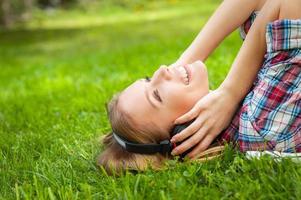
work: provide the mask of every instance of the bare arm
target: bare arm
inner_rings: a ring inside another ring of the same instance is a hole
[[[265,38],[266,28],[266,24],[279,18],[280,9],[282,0],[267,0],[251,28],[225,80],[218,89],[210,93],[198,101],[191,111],[190,111],[176,120],[176,123],[182,123],[195,118],[195,121],[183,131],[172,138],[172,142],[179,142],[190,136],[192,136],[184,141],[181,145],[174,149],[172,153],[178,155],[190,148],[195,146],[193,150],[187,155],[190,157],[195,158],[198,154],[206,149],[221,131],[225,129],[229,124],[238,107],[239,103],[245,96],[253,82],[263,61],[263,58],[266,51],[266,42]]]
[[[241,101],[245,96],[250,88],[262,64],[263,58],[266,51],[266,40],[265,36],[267,23],[279,19],[299,19],[301,16],[301,0],[288,0],[284,1],[278,0],[268,0],[262,9],[262,10],[252,26],[252,27],[247,36],[227,76],[223,82],[219,87],[225,89],[232,94],[234,98],[237,103]]]
[[[207,58],[220,43],[226,37],[237,28],[246,21],[253,11],[260,8],[262,4],[265,0],[224,0],[214,13],[194,40],[190,45],[179,58],[175,64],[180,65],[191,63],[200,60],[205,61]]]
[[[233,63],[231,68],[227,76],[223,82],[220,86],[220,88],[227,89],[233,96],[236,102],[239,103],[245,96],[252,85],[258,72],[260,67],[261,67],[265,52],[266,52],[266,41],[265,37],[266,29],[266,24],[279,18],[280,8],[280,0],[269,0],[264,6],[256,19],[245,40],[236,58]]]

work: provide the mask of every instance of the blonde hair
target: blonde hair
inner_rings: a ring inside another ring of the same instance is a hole
[[[112,131],[104,137],[103,142],[105,149],[98,158],[98,165],[102,166],[109,174],[115,173],[119,173],[125,170],[144,170],[148,167],[155,169],[160,169],[167,157],[160,154],[159,153],[150,155],[140,154],[128,152],[119,145],[112,135]],[[161,131],[153,125],[152,130],[148,130],[146,127],[142,127],[135,122],[128,113],[127,113],[120,107],[118,103],[120,98],[120,94],[116,94],[112,99],[107,106],[107,111],[112,130],[119,135],[128,140],[133,142],[144,143],[157,143],[165,139],[170,139],[168,138],[164,138],[167,134]]]
[[[142,171],[150,167],[157,170],[161,168],[165,161],[170,157],[167,155],[165,156],[159,153],[150,155],[133,153],[127,151],[117,143],[113,136],[111,131],[111,133],[107,134],[102,141],[105,147],[105,149],[98,158],[98,164],[104,168],[108,174],[119,174],[123,171],[128,170]],[[107,107],[107,111],[112,130],[113,131],[122,137],[128,140],[133,142],[144,143],[158,143],[163,140],[168,139],[169,135],[165,132],[161,130],[154,124],[152,124],[152,130],[148,130],[145,126],[136,124],[134,119],[119,106],[118,102],[120,98],[120,94],[116,94],[109,103]],[[211,144],[209,148],[203,152],[199,154],[199,158],[195,161],[203,162],[220,156],[224,150],[224,146],[216,143],[215,144]]]

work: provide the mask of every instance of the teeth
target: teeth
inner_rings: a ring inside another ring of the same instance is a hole
[[[188,78],[187,77],[184,79],[187,84],[188,84]]]
[[[188,78],[188,74],[186,70],[183,66],[180,66],[178,69],[180,73],[181,71],[181,76],[182,76],[185,83],[188,84],[189,82]]]

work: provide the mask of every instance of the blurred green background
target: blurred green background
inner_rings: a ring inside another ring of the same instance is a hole
[[[112,95],[137,79],[151,74],[162,64],[172,64],[191,42],[221,1],[207,0],[160,0],[156,1],[126,0],[26,0],[22,1],[12,0],[1,0],[0,53],[0,199],[197,199],[218,199],[227,198],[238,199],[271,198],[276,199],[300,197],[300,169],[297,164],[287,161],[279,164],[269,159],[258,161],[249,161],[236,152],[229,151],[223,158],[203,164],[170,162],[169,168],[160,172],[149,171],[136,175],[128,173],[120,177],[108,177],[106,173],[96,166],[96,158],[102,148],[98,138],[110,130],[104,105]],[[236,32],[227,38],[206,62],[208,69],[211,89],[215,89],[224,78],[242,42]]]
[[[53,12],[58,10],[71,11],[77,9],[86,12],[91,12],[95,8],[99,11],[103,11],[107,8],[111,9],[113,7],[121,9],[129,9],[137,11],[139,10],[143,10],[148,3],[153,2],[159,2],[154,0],[0,0],[0,23],[2,27],[7,28],[15,26],[17,24],[21,24],[29,21],[37,17],[37,12],[44,12],[49,14],[53,16],[55,14]],[[174,0],[169,0],[169,2],[174,2]]]

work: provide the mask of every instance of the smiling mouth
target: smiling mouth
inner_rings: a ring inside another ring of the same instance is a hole
[[[181,78],[183,81],[185,85],[189,85],[190,81],[190,76],[189,71],[186,66],[178,66],[180,67],[176,67],[176,69],[179,73]]]

